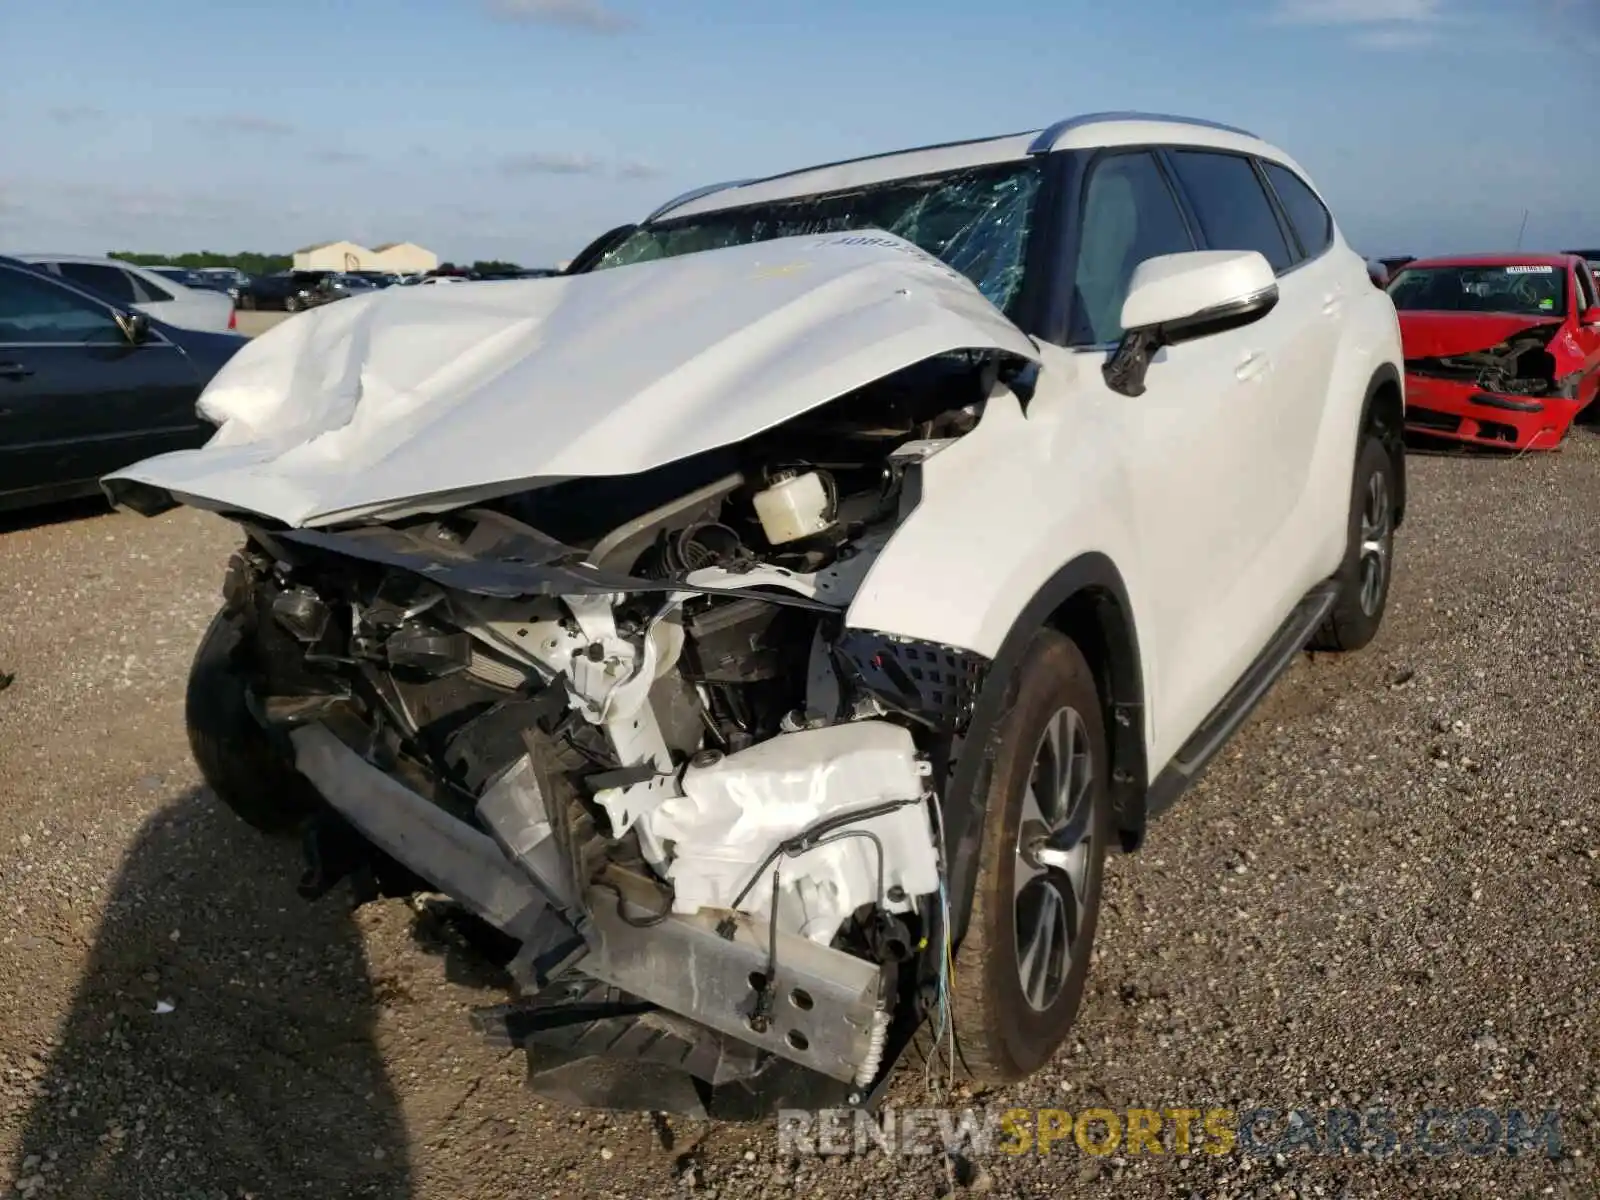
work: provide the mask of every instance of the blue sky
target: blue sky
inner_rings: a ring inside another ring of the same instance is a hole
[[[0,250],[284,250],[319,240],[415,240],[454,260],[496,256],[539,265],[567,257],[591,236],[690,186],[906,146],[1029,129],[1076,112],[1124,108],[1185,113],[1242,125],[1281,145],[1311,171],[1356,247],[1369,254],[1509,247],[1528,207],[1528,246],[1600,243],[1600,0],[967,0],[671,0],[287,0],[231,5],[187,0],[0,0]]]

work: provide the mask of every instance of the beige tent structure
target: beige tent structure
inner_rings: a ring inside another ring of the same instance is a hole
[[[412,242],[391,242],[368,248],[350,241],[333,241],[300,248],[293,253],[293,267],[297,270],[322,270],[353,271],[368,270],[410,274],[434,270],[439,264],[438,255]]]

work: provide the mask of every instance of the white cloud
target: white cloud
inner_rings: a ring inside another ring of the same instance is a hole
[[[1427,23],[1437,21],[1444,16],[1446,0],[1279,0],[1275,15],[1278,21],[1294,24],[1339,25]]]
[[[52,107],[45,114],[54,123],[68,125],[102,118],[106,115],[105,110],[92,105],[77,104]]]
[[[498,163],[500,173],[507,176],[542,175],[598,176],[607,175],[620,180],[630,181],[653,180],[666,174],[662,168],[653,163],[635,158],[610,158],[580,152],[558,151],[530,151],[503,156]]]
[[[1353,35],[1353,43],[1364,48],[1379,50],[1406,50],[1433,44],[1438,41],[1438,32],[1430,28],[1399,26],[1387,26],[1363,30]]]
[[[629,17],[615,11],[596,0],[487,0],[489,11],[500,19],[557,25],[599,34],[615,34],[632,27],[635,22]]]
[[[309,157],[315,162],[326,165],[351,165],[366,162],[369,156],[360,152],[336,148],[329,148],[315,151]]]
[[[604,161],[594,156],[580,153],[547,151],[532,151],[504,157],[500,162],[500,172],[509,175],[544,174],[567,175],[593,175],[601,173],[605,168]]]
[[[208,117],[196,118],[194,123],[201,129],[214,134],[277,137],[288,136],[296,131],[292,124],[265,115],[245,113],[237,113]]]
[[[1364,49],[1383,50],[1407,50],[1438,41],[1440,30],[1453,19],[1448,10],[1452,0],[1277,0],[1270,19],[1276,24],[1333,28],[1349,30],[1351,43]]]

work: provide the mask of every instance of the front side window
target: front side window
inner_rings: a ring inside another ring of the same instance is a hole
[[[1082,228],[1075,267],[1069,345],[1098,345],[1114,342],[1122,336],[1121,313],[1135,268],[1149,258],[1193,250],[1193,240],[1177,204],[1153,156],[1146,152],[1115,154],[1098,161],[1092,169],[1085,192]]]
[[[1179,179],[1195,210],[1208,247],[1217,250],[1256,250],[1264,255],[1277,273],[1284,272],[1294,261],[1271,204],[1250,161],[1234,154],[1178,149],[1170,154]]]
[[[1600,304],[1600,298],[1597,294],[1594,277],[1591,273],[1586,264],[1580,264],[1575,272],[1580,292],[1580,313]]]
[[[122,338],[121,330],[108,310],[87,298],[30,272],[0,267],[0,344],[80,344],[88,342],[112,342]]]
[[[1567,269],[1547,264],[1513,264],[1503,265],[1408,267],[1397,275],[1387,289],[1398,311],[1474,312],[1532,316],[1561,317],[1567,312]]]
[[[118,268],[99,264],[64,262],[58,264],[58,270],[63,277],[119,304],[130,305],[138,302],[131,277]]]
[[[1315,258],[1331,246],[1333,241],[1333,221],[1327,209],[1305,181],[1289,169],[1275,163],[1263,162],[1264,170],[1307,257]]]
[[[878,184],[848,191],[792,198],[662,222],[635,230],[602,254],[590,269],[599,270],[702,251],[795,236],[878,229],[900,236],[968,277],[995,306],[1008,311],[1020,292],[1039,186],[1040,161],[1034,160]]]

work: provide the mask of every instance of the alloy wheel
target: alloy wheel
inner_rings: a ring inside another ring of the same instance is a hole
[[[1023,997],[1036,1012],[1049,1008],[1061,992],[1078,946],[1089,899],[1087,892],[1091,855],[1094,764],[1091,743],[1082,716],[1072,707],[1062,707],[1050,718],[1037,746],[1019,820],[1014,869],[1014,919],[1016,959]]]
[[[1361,517],[1359,566],[1361,574],[1360,601],[1363,612],[1369,617],[1376,614],[1383,598],[1389,569],[1390,541],[1392,530],[1392,512],[1386,474],[1376,470],[1368,479]]]

